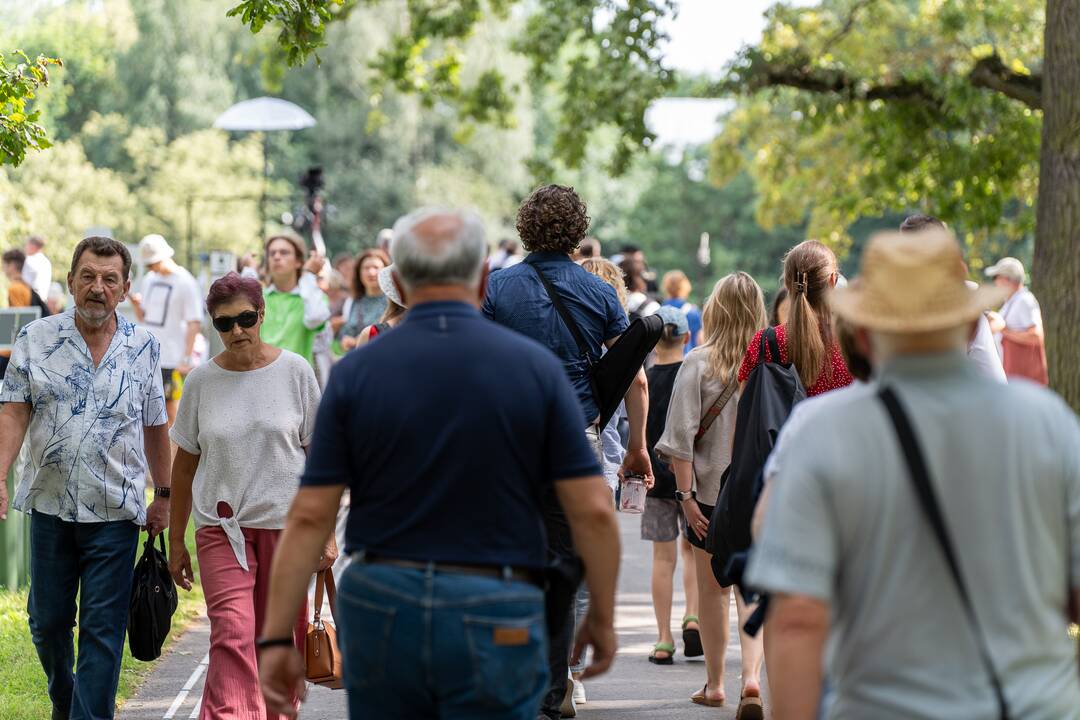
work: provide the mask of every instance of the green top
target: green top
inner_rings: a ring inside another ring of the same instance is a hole
[[[271,286],[264,289],[265,305],[265,318],[261,331],[262,340],[271,345],[294,352],[313,364],[313,341],[329,316],[329,311],[326,299],[314,284],[314,278],[309,278],[306,272],[299,285],[290,292],[282,292]]]

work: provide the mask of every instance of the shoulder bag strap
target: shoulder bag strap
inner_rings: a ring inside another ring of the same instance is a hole
[[[594,361],[588,351],[588,346],[578,326],[566,307],[556,289],[548,279],[536,265],[526,260],[525,264],[529,266],[538,276],[555,308],[573,337],[582,358],[586,360],[591,367]]]
[[[695,436],[695,442],[699,441],[707,432],[711,426],[719,416],[733,395],[739,384],[737,379],[733,379],[724,389],[716,401],[711,405],[702,418],[697,432]]]
[[[336,601],[336,583],[332,569],[324,570],[325,578],[325,582],[327,598],[329,603],[331,619],[336,623],[335,611]]]
[[[312,624],[317,628],[321,623],[321,612],[323,604],[324,589],[328,587],[326,582],[327,571],[319,571],[315,573],[315,589],[313,605],[313,617]],[[332,586],[333,580],[331,574],[330,583]]]
[[[767,347],[769,352],[769,362],[776,363],[782,363],[781,355],[775,327],[767,327],[762,336],[762,342],[761,363],[766,362],[764,348]]]
[[[894,391],[886,386],[879,393],[879,397],[885,406],[894,426],[908,467],[910,479],[914,488],[924,515],[930,525],[947,565],[961,600],[970,626],[975,637],[979,652],[992,686],[1001,720],[1008,720],[1009,715],[1001,681],[993,664],[986,641],[981,631],[972,602],[961,572],[956,553],[950,539],[941,510],[930,482],[928,467],[909,419]]]

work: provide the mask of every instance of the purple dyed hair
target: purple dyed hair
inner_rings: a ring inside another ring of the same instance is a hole
[[[261,311],[265,305],[262,286],[257,280],[242,277],[234,272],[230,273],[219,279],[211,285],[206,301],[207,312],[212,316],[218,307],[234,299],[241,298],[249,300],[257,311]]]

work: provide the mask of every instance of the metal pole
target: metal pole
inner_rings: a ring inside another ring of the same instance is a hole
[[[194,196],[188,196],[186,200],[187,236],[187,268],[191,271],[194,267],[193,230],[193,216]]]
[[[263,158],[264,162],[263,171],[263,186],[259,209],[259,226],[258,235],[256,239],[259,246],[261,244],[266,231],[266,206],[268,189],[269,177],[268,146],[268,133],[264,131],[262,134],[263,143]]]

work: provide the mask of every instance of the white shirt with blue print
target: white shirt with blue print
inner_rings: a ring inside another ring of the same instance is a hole
[[[31,403],[32,410],[26,439],[30,447],[13,503],[14,509],[51,515],[67,521],[88,523],[125,520],[145,524],[145,494],[147,467],[143,444],[144,426],[160,426],[167,422],[161,379],[159,342],[148,332],[116,313],[117,328],[110,345],[96,368],[71,310],[29,324],[18,334],[0,394],[0,402]]]

